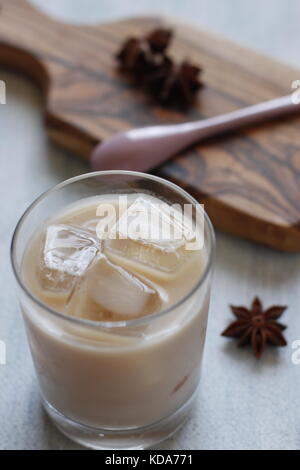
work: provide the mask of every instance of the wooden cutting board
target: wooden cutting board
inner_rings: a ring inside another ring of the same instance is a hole
[[[56,142],[88,159],[94,145],[118,131],[149,124],[179,122],[212,116],[289,93],[292,81],[300,78],[300,72],[235,44],[172,19],[140,18],[95,26],[76,26],[62,23],[45,16],[23,0],[1,0],[2,8],[0,16],[0,63],[25,72],[35,79],[45,94],[45,113],[48,132]],[[215,226],[227,232],[254,240],[284,251],[300,251],[300,116],[293,116],[210,140],[179,155],[156,171],[160,176],[171,180],[183,187],[203,203]],[[173,27],[177,33],[170,52],[178,59],[188,58],[204,68],[203,79],[205,86],[200,93],[197,107],[184,114],[164,109],[150,102],[145,95],[119,76],[114,57],[123,40],[130,35],[141,35],[163,23]]]

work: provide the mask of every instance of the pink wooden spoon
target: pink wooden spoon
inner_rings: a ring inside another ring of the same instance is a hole
[[[187,147],[206,138],[237,129],[243,126],[265,121],[292,113],[300,110],[300,103],[294,103],[290,94],[282,97],[247,107],[218,116],[188,123],[169,125],[160,125],[134,129],[117,134],[97,146],[91,156],[91,163],[94,170],[110,170],[117,169],[141,171],[146,171],[158,166]]]

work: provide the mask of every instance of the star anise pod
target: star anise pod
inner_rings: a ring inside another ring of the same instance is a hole
[[[267,343],[276,346],[284,346],[287,344],[282,332],[287,327],[276,320],[283,314],[287,307],[274,305],[265,310],[264,310],[261,302],[259,298],[255,296],[250,309],[240,306],[230,306],[231,309],[237,320],[233,322],[223,331],[222,336],[238,338],[238,346],[242,346],[248,343],[251,343],[254,354],[258,360],[261,356],[264,348]]]
[[[179,65],[174,64],[170,58],[166,57],[164,63],[149,74],[146,80],[146,84],[152,93],[160,102],[168,104],[177,104],[185,106],[192,104],[196,93],[202,85],[199,79],[200,68],[186,61],[183,62]]]
[[[133,37],[126,41],[117,55],[118,60],[122,69],[127,72],[131,73],[136,76],[148,73],[149,70],[152,70],[152,61],[151,52],[148,44],[143,40]]]
[[[187,107],[193,102],[197,92],[202,85],[199,79],[200,68],[186,61],[178,65],[167,55],[167,49],[174,33],[169,29],[159,28],[151,32],[146,36],[141,38],[133,37],[127,39],[116,56],[120,64],[122,70],[131,76],[136,82],[136,84],[152,94],[160,103],[166,105]]]
[[[141,79],[156,68],[163,61],[164,53],[168,46],[172,36],[172,31],[168,29],[164,29],[160,28],[153,31],[145,37],[140,38],[132,37],[127,39],[116,56],[123,70],[132,73],[137,79]]]
[[[151,32],[146,38],[147,41],[153,53],[164,53],[168,47],[173,35],[173,31],[170,29],[159,28]]]

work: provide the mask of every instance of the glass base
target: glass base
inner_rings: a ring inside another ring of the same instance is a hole
[[[185,423],[189,416],[194,404],[196,394],[196,390],[188,401],[183,404],[180,408],[170,415],[155,423],[146,426],[123,429],[97,428],[84,425],[70,419],[57,410],[47,401],[43,399],[43,404],[46,411],[58,429],[70,439],[86,447],[97,450],[142,450],[153,446],[166,439],[172,435]]]

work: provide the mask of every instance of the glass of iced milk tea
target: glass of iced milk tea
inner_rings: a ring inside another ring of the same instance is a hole
[[[171,435],[184,423],[192,408],[198,383],[206,330],[214,250],[214,233],[210,222],[201,205],[179,187],[158,177],[127,171],[108,171],[86,174],[66,181],[45,193],[32,204],[22,217],[16,229],[12,244],[12,263],[19,286],[21,308],[45,409],[59,429],[73,440],[93,449],[141,449],[149,447]]]

